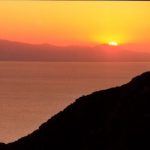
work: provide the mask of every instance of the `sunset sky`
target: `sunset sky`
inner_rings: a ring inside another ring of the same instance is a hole
[[[82,95],[86,95],[90,92],[114,86],[119,86],[128,81],[134,76],[145,71],[149,70],[150,64],[145,62],[150,62],[150,1],[61,1],[10,0],[0,0],[0,84],[0,116],[1,120],[0,127],[0,142],[8,142],[28,134],[32,131],[38,128],[40,124],[66,106]],[[97,63],[88,63],[90,62],[99,62]],[[125,64],[121,62],[127,62]]]
[[[86,1],[88,2],[79,1],[75,1],[65,2],[61,1],[57,2],[47,1],[0,1],[0,16],[1,20],[0,25],[1,32],[0,33],[0,38],[3,39],[18,41],[30,43],[47,43],[57,45],[87,45],[105,44],[109,42],[114,41],[120,44],[131,45],[132,48],[135,45],[139,45],[135,48],[146,47],[145,50],[149,51],[150,35],[150,2],[134,2],[128,1],[114,2],[108,1],[98,2]]]

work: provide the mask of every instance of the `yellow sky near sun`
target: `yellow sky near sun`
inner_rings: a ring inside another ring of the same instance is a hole
[[[94,43],[107,43],[111,41],[115,41],[119,43],[149,43],[150,41],[150,2],[133,2],[129,1],[113,2],[109,1],[105,2],[94,2],[90,1],[88,2],[78,1],[65,2],[61,1],[57,2],[47,1],[0,1],[0,30],[1,28],[0,37],[1,39],[5,39],[33,43],[47,43],[59,45],[81,45],[79,44],[88,45]]]

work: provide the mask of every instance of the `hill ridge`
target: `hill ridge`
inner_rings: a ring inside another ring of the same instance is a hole
[[[91,47],[79,46],[59,46],[47,44],[31,44],[18,42],[16,41],[0,40],[0,61],[42,61],[59,62],[57,61],[66,62],[122,62],[130,62],[128,61],[135,62],[139,61],[143,62],[150,61],[150,53],[142,52],[137,52],[130,50],[124,49],[123,46],[117,46],[117,47],[106,45],[101,44],[101,45]]]
[[[134,78],[129,82],[123,85],[116,87],[95,92],[86,96],[83,96],[79,98],[73,103],[50,119],[39,127],[39,129],[28,135],[14,142],[10,143],[6,145],[0,143],[0,150],[46,150],[53,149],[57,150],[61,149],[68,150],[99,150],[97,149],[106,150],[127,150],[140,148],[145,150],[150,148],[148,135],[150,134],[150,72],[148,71]]]

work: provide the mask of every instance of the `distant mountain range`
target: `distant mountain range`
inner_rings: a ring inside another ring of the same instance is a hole
[[[11,41],[4,40],[0,40],[0,61],[56,61],[65,62],[69,61],[80,62],[92,62],[113,61],[126,61],[124,62],[131,61],[150,61],[150,53],[139,52],[126,50],[122,46],[118,46],[100,45],[93,47],[72,46],[65,46],[63,47],[55,46],[47,44],[30,44]]]
[[[6,144],[0,143],[0,150],[61,150],[59,149],[66,150],[134,150],[138,149],[145,150],[150,150],[150,72],[147,72],[134,78],[128,83],[119,87],[111,88],[106,90],[98,91],[86,96],[83,96],[78,99],[72,104],[40,126],[38,130],[35,131],[27,136],[20,139],[12,143]]]

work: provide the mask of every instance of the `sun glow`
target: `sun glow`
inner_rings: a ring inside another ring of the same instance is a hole
[[[114,41],[112,41],[108,43],[108,45],[113,46],[118,46],[118,43]]]

